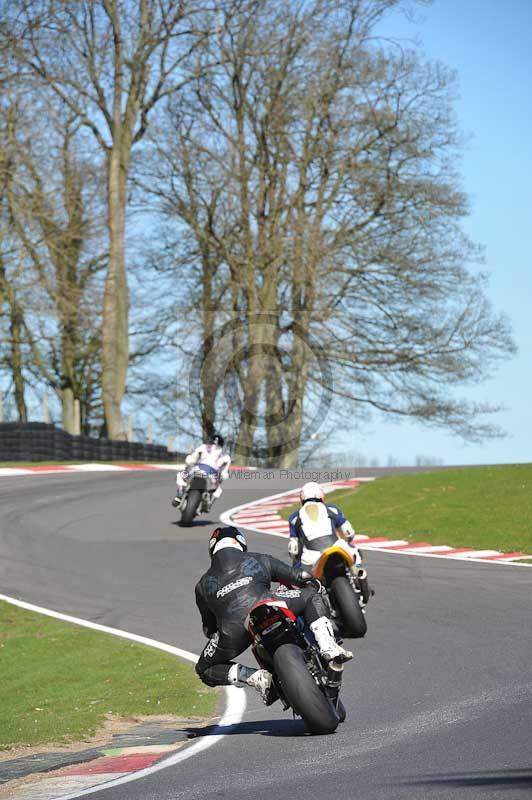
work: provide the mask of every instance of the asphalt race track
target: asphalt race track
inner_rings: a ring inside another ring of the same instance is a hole
[[[301,723],[275,705],[266,709],[250,690],[244,721],[206,752],[138,781],[93,793],[94,800],[215,800],[222,797],[234,800],[322,800],[326,797],[372,800],[471,800],[475,798],[519,800],[532,796],[532,568],[464,562],[369,552],[365,561],[376,595],[369,605],[367,638],[355,645],[355,660],[346,666],[343,697],[349,717],[333,736],[318,737],[303,736]],[[164,471],[41,476],[0,479],[0,592],[59,611],[164,641],[199,653],[204,643],[193,597],[194,584],[208,564],[207,537],[222,510],[299,485],[300,481],[230,478],[209,522],[201,520],[191,529],[178,528],[172,507],[173,475]],[[286,558],[285,540],[249,532],[249,547]]]

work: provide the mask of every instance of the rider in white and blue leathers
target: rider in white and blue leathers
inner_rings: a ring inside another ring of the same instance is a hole
[[[206,474],[212,476],[216,481],[217,487],[212,493],[212,500],[218,499],[222,493],[221,483],[228,478],[231,461],[231,457],[224,449],[224,439],[220,434],[214,433],[207,443],[203,443],[188,455],[185,460],[186,467],[177,471],[176,482],[176,496],[174,500],[174,505],[179,502],[187,485],[192,467],[197,466]]]
[[[289,530],[288,551],[293,560],[299,560],[303,565],[312,566],[316,563],[321,553],[328,547],[341,542],[342,546],[349,550],[357,565],[363,561],[359,550],[354,541],[355,532],[351,524],[346,518],[340,508],[333,504],[325,504],[323,488],[316,482],[309,482],[302,487],[300,494],[301,508],[290,515],[289,520]]]

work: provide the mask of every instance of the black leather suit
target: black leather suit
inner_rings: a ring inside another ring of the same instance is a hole
[[[245,620],[249,610],[256,601],[269,597],[274,597],[284,600],[291,611],[297,615],[303,614],[308,625],[327,613],[321,597],[313,587],[272,591],[271,586],[272,580],[289,586],[304,585],[295,575],[292,567],[269,555],[245,552],[233,547],[219,550],[213,557],[210,569],[202,576],[195,589],[197,606],[201,614],[204,633],[210,638],[196,665],[196,671],[203,682],[211,686],[229,684],[228,673],[234,659],[250,645],[251,641],[245,626]]]

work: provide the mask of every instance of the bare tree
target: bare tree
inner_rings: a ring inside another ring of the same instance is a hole
[[[180,90],[195,69],[190,57],[198,41],[202,41],[216,22],[216,15],[224,3],[209,4],[208,0],[177,2],[173,0],[81,0],[77,2],[42,0],[14,0],[9,4],[8,27],[17,43],[13,53],[16,63],[32,76],[38,89],[53,92],[93,135],[106,160],[109,251],[103,309],[102,349],[103,359],[102,386],[107,435],[111,438],[126,438],[121,413],[121,403],[125,390],[128,361],[128,290],[125,257],[125,233],[128,186],[132,150],[144,137],[151,112],[162,99]]]
[[[205,44],[202,59],[218,66],[191,83],[174,110],[164,138],[155,143],[156,159],[164,159],[167,181],[160,175],[158,192],[166,212],[175,214],[196,243],[196,288],[211,316],[203,332],[213,354],[203,356],[212,385],[201,387],[205,414],[214,419],[220,390],[229,375],[236,381],[241,422],[235,448],[242,459],[250,456],[259,437],[266,438],[259,454],[266,463],[293,465],[310,416],[313,428],[324,418],[332,397],[349,405],[351,420],[372,410],[440,426],[471,440],[495,435],[499,432],[482,418],[496,406],[469,403],[455,394],[457,386],[482,380],[499,361],[515,352],[508,321],[491,309],[484,295],[485,276],[475,268],[480,254],[460,228],[468,209],[454,165],[461,144],[452,113],[453,75],[417,54],[378,39],[378,21],[389,8],[403,4],[368,0],[315,0],[299,4],[262,2],[236,16]],[[264,436],[257,431],[262,418]]]
[[[9,266],[15,252],[14,244],[10,235],[11,227],[11,220],[8,199],[9,190],[15,168],[14,163],[14,156],[9,144],[13,129],[16,124],[16,109],[2,103],[5,122],[1,132],[0,149],[0,321],[5,327],[4,349],[0,353],[0,371],[2,366],[7,370],[11,380],[18,417],[21,422],[26,422],[28,418],[25,390],[26,382],[24,372],[25,358],[23,350],[24,308],[19,296],[20,270],[18,266],[12,271]]]
[[[0,319],[7,308],[8,330],[6,337],[7,348],[0,355],[0,371],[3,363],[9,372],[12,382],[16,407],[19,421],[26,422],[28,418],[25,390],[23,343],[23,334],[24,312],[18,299],[16,289],[7,274],[4,258],[4,254],[0,251]]]
[[[76,137],[79,123],[75,118],[52,113],[53,109],[30,109],[22,97],[9,108],[7,128],[1,141],[9,158],[9,166],[4,183],[4,197],[8,218],[12,251],[10,256],[12,280],[10,288],[12,298],[17,285],[24,298],[23,309],[18,302],[19,336],[27,351],[25,367],[37,382],[43,382],[57,393],[61,404],[63,428],[71,433],[78,433],[75,400],[80,402],[81,429],[88,430],[100,392],[101,321],[99,317],[103,287],[97,277],[106,264],[106,251],[102,248],[103,210],[100,202],[102,171],[97,162],[81,157]],[[42,123],[43,111],[47,111],[45,137]],[[18,307],[12,299],[12,315]]]

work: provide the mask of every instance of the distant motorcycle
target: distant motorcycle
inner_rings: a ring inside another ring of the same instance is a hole
[[[272,695],[268,704],[279,698],[285,710],[289,708],[304,721],[307,731],[313,734],[328,734],[335,731],[339,723],[345,721],[346,711],[339,696],[344,664],[327,663],[321,657],[312,635],[306,627],[302,618],[295,616],[282,600],[271,598],[257,602],[251,609],[245,622],[253,642],[252,650],[258,664],[272,674]]]
[[[311,569],[314,577],[322,583],[326,590],[325,598],[329,605],[330,614],[333,622],[340,636],[347,638],[360,638],[364,636],[367,630],[367,624],[365,616],[365,608],[372,591],[369,586],[365,569],[356,566],[353,554],[349,546],[340,538],[336,543],[323,550],[314,566],[305,568]]]
[[[187,474],[187,484],[177,507],[181,514],[179,524],[182,526],[190,526],[196,516],[200,513],[204,513],[209,511],[214,501],[213,494],[217,487],[219,480],[217,472],[209,472],[208,468],[203,470],[202,465],[197,465],[190,469]]]

